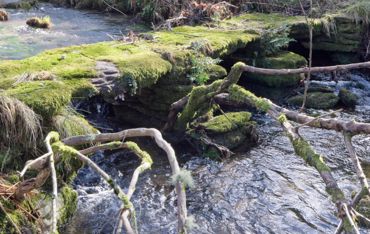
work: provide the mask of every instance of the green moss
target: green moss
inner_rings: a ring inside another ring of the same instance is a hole
[[[158,40],[161,44],[175,46],[179,47],[186,48],[190,46],[192,42],[200,41],[200,40],[204,41],[205,40],[209,42],[210,48],[213,57],[218,57],[226,55],[236,51],[236,50],[244,47],[258,36],[256,33],[247,33],[242,30],[238,29],[231,30],[225,29],[214,29],[203,26],[198,26],[194,27],[188,26],[175,27],[172,31],[165,31],[154,33],[158,38]]]
[[[287,121],[288,121],[286,115],[285,114],[281,114],[278,118],[278,121],[282,124]]]
[[[17,86],[6,91],[7,95],[14,97],[20,100],[30,107],[38,114],[42,116],[47,119],[49,119],[56,114],[60,113],[61,110],[70,102],[71,98],[71,93],[66,85],[60,82],[54,81],[39,81],[35,82],[31,82],[23,83]]]
[[[146,162],[150,164],[153,164],[153,161],[151,157],[147,152],[140,149],[140,148],[136,143],[132,142],[125,142],[127,148],[136,154],[141,160]]]
[[[67,186],[63,186],[59,191],[59,196],[61,196],[62,200],[62,207],[58,211],[59,218],[58,219],[58,226],[61,226],[62,224],[66,224],[68,220],[72,217],[75,212],[77,208],[77,199],[78,195],[76,191],[74,191],[71,187]]]
[[[317,154],[312,148],[308,142],[304,140],[299,138],[300,139],[295,139],[292,141],[294,149],[297,155],[298,155],[304,159],[309,165],[314,167],[321,173],[326,171],[330,172],[330,169],[325,163],[321,155]]]
[[[222,80],[218,80],[209,85],[205,85],[194,87],[190,93],[190,96],[186,106],[179,116],[176,124],[175,128],[179,130],[185,130],[190,122],[197,117],[199,117],[208,112],[213,107],[209,104],[212,97],[213,99],[213,94],[218,90],[223,82]]]
[[[254,105],[256,109],[261,110],[259,111],[267,112],[271,107],[271,106],[270,102],[266,99],[255,96],[254,94],[249,91],[238,85],[233,85],[228,89],[230,96],[231,100],[235,101],[236,102],[245,102],[251,105]]]
[[[84,135],[95,134],[99,132],[94,127],[89,124],[89,122],[80,115],[74,111],[69,109],[65,109],[62,113],[53,117],[53,126],[56,130],[59,134],[60,133],[62,138],[63,138],[80,135]]]
[[[307,94],[307,98],[306,105],[307,108],[322,109],[328,109],[332,108],[336,106],[340,98],[333,93],[312,92]],[[303,102],[303,95],[299,95],[288,99],[288,103],[297,106],[301,106]]]
[[[247,112],[232,112],[230,113],[226,113],[225,115],[221,115],[213,118],[205,123],[200,124],[207,132],[218,133],[224,133],[232,131],[237,129],[244,125],[249,121],[251,117],[251,113]]]
[[[28,198],[22,202],[16,202],[10,199],[5,199],[2,197],[0,197],[0,202],[7,212],[7,216],[1,209],[0,212],[0,233],[3,234],[14,233],[18,233],[12,224],[9,219],[16,224],[19,229],[32,233],[36,233],[40,230],[36,224],[36,220],[30,220],[29,214],[35,211],[37,203],[45,195],[40,193],[41,194],[28,196]],[[11,186],[13,184],[9,184],[5,181],[1,181]],[[21,209],[18,207],[22,207]]]
[[[75,149],[71,147],[65,145],[60,141],[58,141],[52,144],[52,146],[53,152],[58,153],[60,156],[60,161],[56,166],[57,174],[60,180],[63,181],[68,184],[72,183],[73,179],[76,177],[78,169],[82,167],[83,163],[76,156],[78,151]]]
[[[70,80],[66,82],[56,81],[40,81],[28,82],[22,83],[5,91],[7,95],[14,97],[20,100],[33,109],[37,114],[41,115],[44,119],[49,120],[54,116],[61,113],[64,109],[71,101],[73,95],[77,95],[84,92],[89,93],[93,93],[96,91],[91,84],[87,84],[85,80]]]
[[[199,124],[186,132],[192,141],[195,147],[206,157],[214,159],[221,159],[224,155],[215,147],[206,143],[203,139],[208,139],[214,143],[225,147],[231,150],[246,150],[255,145],[258,138],[256,130],[256,123],[249,120],[252,115],[248,112],[232,112],[211,118],[207,121]]]
[[[292,52],[283,52],[279,54],[257,59],[256,62],[256,66],[258,67],[274,69],[290,69],[303,67],[307,65],[307,61],[304,57],[299,55]],[[248,79],[254,82],[271,87],[285,87],[298,85],[301,78],[299,75],[285,75],[277,76],[263,75],[248,73],[246,75]]]

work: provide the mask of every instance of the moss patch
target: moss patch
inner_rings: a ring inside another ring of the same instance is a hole
[[[221,115],[213,118],[205,123],[200,124],[207,132],[216,133],[220,133],[218,134],[229,132],[235,130],[243,125],[250,120],[251,116],[251,113],[247,112],[234,112],[230,113],[226,113],[225,115]]]
[[[80,135],[96,134],[99,131],[89,124],[89,122],[80,115],[74,111],[72,110],[66,109],[60,114],[53,117],[53,126],[56,130],[61,136],[63,138]]]
[[[291,69],[303,67],[307,65],[307,61],[304,57],[299,55],[292,52],[283,52],[276,55],[260,58],[255,61],[257,67],[267,68],[274,69]],[[248,73],[246,75],[248,79],[254,82],[271,87],[281,87],[294,86],[299,84],[300,79],[301,79],[299,75],[287,75],[275,76],[263,75]]]
[[[221,152],[215,147],[206,143],[203,139],[208,139],[212,142],[225,147],[231,150],[246,150],[256,144],[258,137],[254,122],[250,121],[251,113],[247,112],[231,112],[224,115],[216,116],[205,122],[201,123],[187,131],[187,135],[191,138],[194,144],[203,155],[212,159],[220,159],[222,156]]]

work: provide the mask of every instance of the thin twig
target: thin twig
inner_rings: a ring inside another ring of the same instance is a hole
[[[343,204],[343,210],[344,210],[348,221],[351,226],[353,231],[357,234],[361,234],[360,233],[356,225],[355,224],[351,215],[346,204]]]
[[[346,148],[350,156],[351,160],[356,172],[357,176],[360,181],[361,187],[362,187],[360,192],[356,194],[351,204],[352,207],[355,207],[362,198],[367,195],[370,194],[369,187],[366,177],[362,168],[361,163],[352,144],[352,135],[346,132],[343,132],[344,140]]]
[[[352,207],[351,210],[356,216],[357,217],[364,221],[367,225],[370,225],[370,219],[364,216],[364,215],[357,211]]]
[[[51,153],[49,157],[49,165],[51,173],[52,181],[52,211],[52,226],[51,233],[53,234],[57,233],[57,204],[58,190],[57,192],[58,187],[57,182],[57,178],[55,166],[54,155],[51,145],[52,134],[48,134],[45,140],[45,142],[48,152],[52,152]]]
[[[303,101],[301,109],[302,112],[305,108],[305,107],[307,100],[308,89],[309,87],[311,77],[312,59],[313,41],[313,27],[311,23],[308,18],[308,16],[304,8],[301,0],[299,0],[300,5],[305,18],[306,24],[308,25],[309,33],[309,41],[310,39],[309,48],[309,63],[307,76],[305,84],[304,94]],[[310,13],[312,10],[312,1],[310,1]]]
[[[338,110],[330,112],[331,113],[327,113],[314,118],[307,122],[299,125],[294,128],[297,130],[302,127],[307,126],[308,126],[318,120],[325,117],[330,116],[336,113],[343,111],[343,109],[338,109]]]

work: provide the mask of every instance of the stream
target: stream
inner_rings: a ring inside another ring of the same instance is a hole
[[[144,30],[143,26],[133,24],[119,15],[113,15],[103,14],[93,11],[83,11],[58,7],[49,4],[43,3],[28,11],[24,10],[19,10],[7,9],[9,16],[9,21],[4,22],[0,22],[0,60],[9,59],[21,59],[35,55],[45,50],[68,46],[112,40],[109,35],[119,35],[132,29],[139,30]],[[53,25],[51,29],[35,29],[26,25],[27,19],[35,16],[39,17],[50,16]]]
[[[191,233],[333,233],[338,223],[338,219],[335,215],[336,209],[325,191],[325,186],[316,170],[306,165],[303,160],[294,154],[291,144],[275,121],[265,115],[255,114],[253,119],[259,123],[260,144],[251,150],[222,162],[214,161],[194,155],[189,155],[183,147],[176,147],[176,152],[185,152],[178,155],[184,167],[192,171],[196,187],[187,191],[189,212],[194,216],[199,227]],[[170,170],[163,151],[155,155],[152,170],[143,174],[140,179],[135,193],[132,199],[137,211],[138,229],[141,233],[176,233],[176,199],[174,191],[169,182]],[[115,225],[120,204],[106,183],[89,168],[85,168],[79,171],[75,184],[79,196],[78,211],[66,229],[66,233],[111,233]],[[301,135],[310,141],[315,149],[324,156],[340,186],[348,196],[359,187],[343,142],[342,136],[335,132],[304,127],[300,131]],[[324,81],[313,81],[313,83],[331,87],[338,91],[343,86],[360,96],[359,104],[355,110],[341,113],[341,118],[370,122],[370,76],[354,72],[346,75],[346,81],[331,82],[329,76],[318,75]],[[134,155],[121,152],[101,154],[94,155],[94,160],[120,183],[126,190],[134,168],[140,164]],[[370,160],[370,137],[354,137],[354,144],[360,158]],[[321,114],[325,111],[309,110]],[[362,229],[364,234],[370,230]],[[106,127],[114,125],[102,125]]]
[[[339,221],[335,214],[336,210],[325,190],[325,186],[316,170],[306,165],[303,160],[296,156],[289,141],[284,135],[279,124],[267,116],[256,113],[253,118],[259,123],[260,144],[248,151],[221,162],[213,161],[189,152],[187,146],[177,145],[176,149],[181,165],[192,172],[196,186],[192,189],[187,190],[187,201],[189,213],[194,216],[198,227],[190,233],[218,233],[333,233]],[[0,59],[21,59],[51,48],[110,40],[109,34],[118,34],[126,31],[135,26],[117,16],[108,16],[94,12],[60,8],[47,4],[40,4],[39,8],[29,11],[9,10],[11,20],[4,23],[0,21]],[[170,170],[165,153],[157,149],[153,155],[154,163],[151,170],[141,175],[132,199],[136,210],[139,233],[176,233],[176,198],[174,188],[169,184]],[[64,233],[111,233],[116,224],[120,206],[120,202],[105,182],[89,168],[85,167],[80,170],[73,186],[79,193],[77,213],[64,228]],[[309,140],[317,151],[323,154],[340,186],[348,195],[360,187],[350,165],[350,161],[345,149],[342,136],[337,132],[302,127],[300,133]],[[370,122],[370,76],[355,72],[348,75],[346,81],[332,82],[329,78],[314,82],[335,88],[346,87],[361,98],[356,110],[340,113],[342,118]],[[93,156],[94,161],[107,172],[126,190],[133,172],[140,162],[134,154],[120,151],[111,153],[98,153]],[[99,124],[103,131],[117,131],[126,128],[120,123],[115,123],[108,118],[109,108],[103,103],[96,102],[92,107],[94,114],[88,117],[91,121]],[[48,30],[32,29],[25,24],[27,17],[49,15],[54,23],[53,29]],[[354,138],[354,144],[360,158],[370,160],[370,137],[363,137]],[[145,139],[139,143],[152,144],[150,139]],[[364,234],[370,230],[362,229]],[[324,111],[312,111],[320,113]]]

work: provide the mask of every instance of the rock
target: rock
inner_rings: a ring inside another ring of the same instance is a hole
[[[8,14],[4,9],[0,9],[0,21],[8,21]]]
[[[47,29],[51,27],[52,26],[51,22],[50,17],[46,16],[47,17],[38,18],[40,17],[33,17],[27,20],[26,23],[28,26],[36,28],[40,28]]]
[[[123,92],[119,92],[122,90],[117,90],[118,88],[116,84],[116,83],[121,76],[121,74],[116,65],[110,62],[102,61],[97,61],[96,64],[97,77],[92,79],[91,80],[92,84],[97,88],[99,92],[104,98],[107,102],[114,104],[124,101],[125,96]]]
[[[353,53],[338,52],[338,53],[335,52],[330,54],[330,59],[331,59],[333,63],[338,64],[343,64],[358,63],[362,61],[360,59],[358,55],[359,54]]]
[[[216,116],[205,122],[187,131],[187,135],[191,138],[197,148],[202,152],[204,156],[214,159],[219,159],[224,156],[213,146],[206,143],[200,139],[207,139],[216,144],[228,148],[229,150],[236,151],[245,150],[256,144],[258,140],[258,135],[256,131],[256,125],[254,122],[250,121],[251,113],[247,112],[231,112],[224,115]]]
[[[282,52],[282,53],[275,55],[263,58],[259,58],[254,62],[257,67],[265,68],[278,69],[297,68],[302,67],[307,65],[307,61],[304,57],[299,55],[292,52]],[[246,75],[248,80],[252,82],[259,83],[259,84],[271,87],[285,87],[298,85],[300,80],[301,79],[299,75],[291,75],[277,76],[263,75],[248,73]]]
[[[339,95],[340,101],[342,105],[346,107],[353,108],[358,104],[358,99],[357,95],[356,95],[348,90],[343,88],[343,89],[340,90]]]
[[[328,18],[324,18],[319,22],[317,24],[314,29],[313,48],[315,50],[329,51],[332,52],[357,53],[361,45],[362,38],[364,33],[364,28],[361,23],[357,23],[352,19],[345,16],[338,15],[334,16],[329,16]],[[292,36],[298,39],[302,39],[301,43],[305,48],[309,48],[309,40],[308,35],[307,30],[300,30],[299,33],[303,35],[296,35],[298,31],[296,29],[295,35]]]
[[[307,108],[320,109],[329,109],[333,108],[337,105],[339,101],[339,97],[337,96],[333,93],[313,92],[312,93],[308,93],[307,98],[306,106]],[[303,102],[303,95],[298,95],[288,99],[288,103],[292,105],[299,106],[301,106]]]

